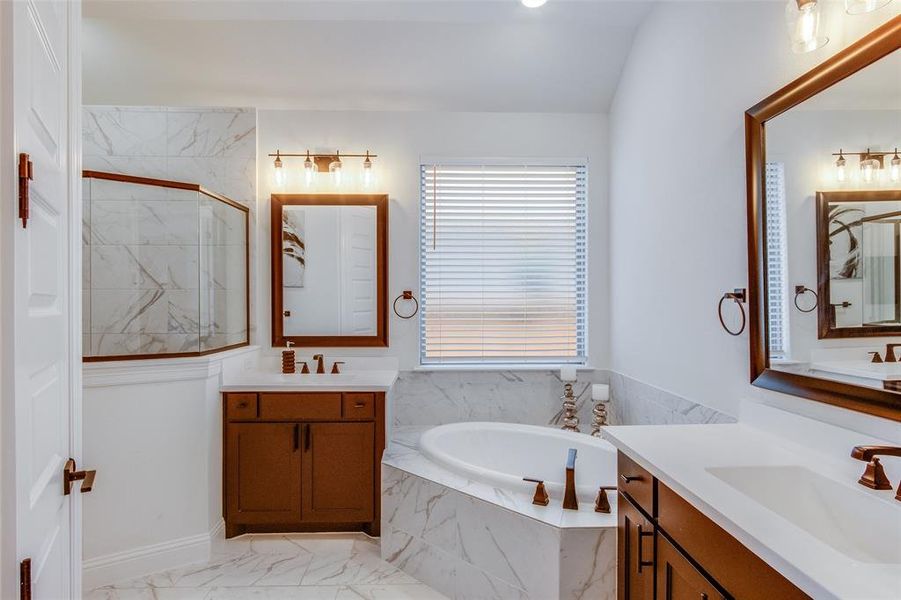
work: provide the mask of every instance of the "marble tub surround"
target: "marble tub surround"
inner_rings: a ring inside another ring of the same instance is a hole
[[[901,587],[901,553],[892,540],[901,539],[901,524],[893,491],[878,492],[856,484],[865,464],[850,457],[850,449],[857,444],[880,445],[890,442],[768,406],[747,401],[742,404],[742,420],[734,424],[614,427],[602,431],[608,440],[813,598],[896,598]],[[886,473],[894,483],[901,477],[901,471],[886,460]],[[762,497],[757,499],[739,485],[750,478]],[[795,473],[775,491],[766,492],[782,473]]]
[[[558,370],[417,370],[401,372],[391,396],[394,408],[394,423],[398,426],[425,426],[467,421],[493,421],[539,425],[562,425],[561,397],[564,384],[560,379]],[[578,381],[573,384],[582,431],[589,432],[591,424],[591,383],[608,383],[607,371],[583,369],[578,372]]]
[[[215,542],[210,561],[94,589],[85,594],[86,600],[108,600],[157,599],[202,600],[258,598],[304,600],[441,600],[447,597],[380,559],[379,542],[361,534],[254,534]]]
[[[394,467],[383,466],[382,557],[388,562],[450,597],[461,600],[515,598],[541,600],[559,598],[612,600],[615,596],[616,528],[561,528],[530,518],[433,481]]]

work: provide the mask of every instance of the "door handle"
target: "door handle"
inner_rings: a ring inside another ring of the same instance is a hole
[[[81,493],[91,492],[96,474],[96,470],[76,470],[76,463],[74,459],[70,458],[65,463],[63,476],[64,480],[63,485],[63,491],[64,495],[70,495],[73,482],[78,481],[83,481],[81,488]]]
[[[293,431],[293,450],[296,451],[299,449],[299,424],[295,424]]]
[[[305,452],[310,450],[311,446],[311,428],[310,424],[305,424],[304,439],[304,448]]]
[[[637,569],[638,573],[641,573],[643,567],[654,567],[654,560],[648,561],[643,560],[643,554],[642,550],[644,537],[654,535],[654,531],[647,532],[642,530],[640,523],[637,527],[638,537],[638,560]]]

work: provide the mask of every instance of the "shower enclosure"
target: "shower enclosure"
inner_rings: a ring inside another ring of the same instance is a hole
[[[87,170],[83,174],[84,227],[83,244],[83,352],[86,361],[198,356],[249,344],[248,208],[196,184],[161,180]]]

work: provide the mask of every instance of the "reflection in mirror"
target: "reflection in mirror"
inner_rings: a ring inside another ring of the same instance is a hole
[[[282,213],[284,335],[289,336],[348,336],[374,336],[377,330],[376,273],[376,255],[377,223],[376,206],[285,206]]]
[[[890,344],[901,343],[901,159],[894,162],[897,147],[901,147],[901,51],[895,51],[814,97],[767,121],[765,150],[766,296],[770,368],[894,391],[901,389],[901,351],[890,351]]]

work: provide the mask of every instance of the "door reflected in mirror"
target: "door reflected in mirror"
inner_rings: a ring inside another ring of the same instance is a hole
[[[274,195],[272,199],[273,247],[273,346],[283,346],[288,340],[300,345],[332,346],[386,345],[385,298],[385,279],[387,259],[387,198],[383,196]]]

